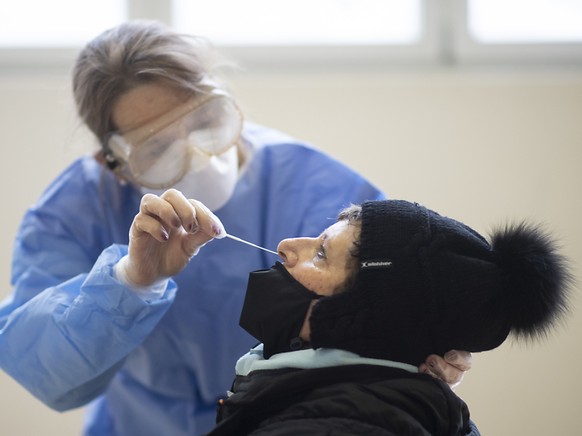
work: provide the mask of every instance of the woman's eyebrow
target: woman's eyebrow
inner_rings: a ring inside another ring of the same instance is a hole
[[[329,236],[327,233],[323,233],[325,234],[322,234],[321,239],[320,246],[321,244],[321,249],[327,257],[328,255],[329,246],[330,242],[326,243],[327,240],[328,242]]]

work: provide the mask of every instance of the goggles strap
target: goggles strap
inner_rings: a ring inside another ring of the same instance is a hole
[[[103,153],[107,167],[112,171],[119,167],[120,163],[111,150],[107,147],[108,148],[104,148]]]

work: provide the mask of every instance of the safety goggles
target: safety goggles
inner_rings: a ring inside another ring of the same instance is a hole
[[[124,132],[114,132],[106,139],[105,157],[114,169],[143,186],[155,189],[164,189],[170,187],[180,180],[190,169],[193,157],[207,158],[222,154],[238,143],[243,125],[243,117],[236,104],[228,94],[218,89],[214,89],[202,97],[196,97],[146,125]]]

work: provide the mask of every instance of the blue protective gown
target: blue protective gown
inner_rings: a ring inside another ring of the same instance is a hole
[[[170,284],[162,298],[145,302],[112,277],[112,266],[127,252],[128,232],[142,195],[133,186],[121,184],[91,157],[84,157],[73,163],[46,190],[37,204],[27,211],[16,238],[12,273],[13,293],[0,304],[0,367],[47,405],[58,410],[67,410],[91,403],[85,429],[87,435],[129,436],[166,435],[197,435],[209,430],[214,425],[216,402],[232,384],[235,361],[257,342],[239,327],[238,323],[249,271],[272,266],[278,257],[228,239],[210,241]],[[383,198],[381,192],[350,169],[322,153],[281,133],[248,123],[242,137],[254,150],[249,166],[240,179],[231,200],[216,213],[229,233],[272,249],[284,238],[317,234],[334,222],[339,210],[350,203]]]

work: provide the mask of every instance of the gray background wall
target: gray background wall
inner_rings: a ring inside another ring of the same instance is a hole
[[[243,72],[230,76],[232,87],[248,118],[280,129],[311,142],[367,176],[392,197],[414,200],[466,222],[483,233],[504,220],[531,218],[547,224],[562,240],[565,253],[571,257],[577,276],[581,276],[582,238],[580,189],[582,185],[582,73],[562,71],[468,71],[443,69],[434,71],[333,73],[259,73]],[[456,392],[468,402],[472,415],[484,435],[516,435],[582,434],[582,416],[579,412],[579,398],[582,387],[578,366],[582,359],[582,310],[578,291],[573,301],[573,310],[566,322],[544,344],[527,347],[510,341],[494,352],[474,355],[474,366]],[[92,151],[95,142],[77,122],[66,74],[0,75],[0,122],[1,134],[0,185],[2,189],[2,231],[0,235],[0,298],[8,294],[12,242],[24,210],[35,201],[49,182],[77,156]],[[48,409],[0,371],[0,435],[79,435],[84,411],[58,413]]]

